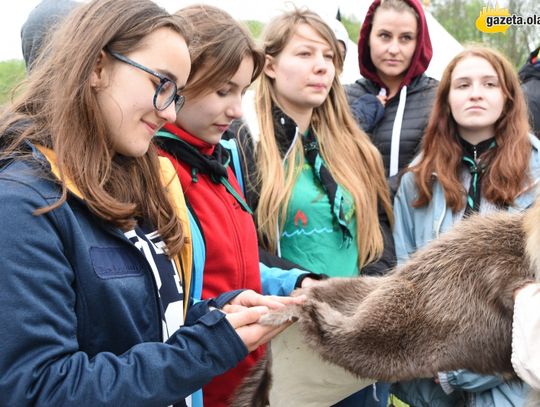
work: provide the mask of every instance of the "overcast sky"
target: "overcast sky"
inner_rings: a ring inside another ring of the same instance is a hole
[[[260,0],[256,2],[252,0],[202,0],[197,1],[189,0],[154,0],[171,12],[190,4],[197,3],[206,3],[218,6],[228,11],[233,17],[243,20],[249,19],[265,21],[272,16],[287,9],[287,3],[293,3],[299,6],[305,5],[322,15],[325,14],[329,17],[335,15],[338,5],[343,13],[361,18],[371,1],[367,0],[338,0],[334,1],[324,0]],[[38,4],[41,0],[0,0],[0,36],[1,40],[0,55],[0,61],[11,59],[22,59],[20,36],[20,29],[32,9]]]

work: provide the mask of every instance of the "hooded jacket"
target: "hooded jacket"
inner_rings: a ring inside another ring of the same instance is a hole
[[[43,42],[47,37],[48,33],[52,30],[76,7],[82,3],[70,0],[42,0],[30,13],[27,19],[21,29],[21,35],[22,51],[26,66],[28,71],[30,71],[34,62],[44,46]]]
[[[432,48],[424,12],[419,2],[415,0],[405,0],[418,14],[418,20],[417,45],[410,64],[399,87],[400,91],[385,104],[383,117],[376,123],[365,123],[366,111],[365,95],[378,95],[382,87],[388,93],[388,89],[379,76],[370,55],[369,41],[374,15],[380,4],[380,0],[375,0],[370,7],[362,25],[358,44],[359,66],[362,77],[352,84],[345,87],[349,103],[353,114],[363,129],[368,132],[373,142],[382,154],[384,164],[387,175],[392,176],[410,163],[418,151],[423,132],[427,124],[438,83],[435,79],[428,77],[424,74],[431,60],[432,54]],[[392,149],[392,137],[397,137],[399,148]],[[396,157],[392,161],[392,151]]]
[[[57,208],[37,217],[34,211],[57,201],[61,191],[54,177],[54,156],[31,147],[32,158],[8,162],[0,168],[0,189],[3,207],[0,216],[0,247],[3,275],[0,302],[2,306],[0,352],[0,405],[27,406],[94,406],[127,405],[131,406],[170,405],[193,393],[211,378],[233,367],[247,355],[247,349],[221,312],[208,307],[220,308],[239,292],[228,293],[212,301],[199,302],[190,307],[183,326],[172,334],[166,342],[162,342],[162,319],[155,279],[149,262],[122,231],[94,215],[76,189],[71,187],[66,201]],[[171,192],[181,189],[170,162],[162,158],[161,163],[167,174],[164,178]],[[187,271],[191,260],[191,245],[188,237],[181,260]],[[180,220],[187,226],[186,206],[183,200],[175,200]]]
[[[526,97],[528,105],[530,121],[532,130],[537,137],[540,137],[540,60],[539,55],[540,47],[531,53],[527,61],[520,70],[519,75],[522,84],[522,88]]]

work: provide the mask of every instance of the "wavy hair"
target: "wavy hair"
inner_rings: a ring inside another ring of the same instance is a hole
[[[0,121],[1,142],[5,147],[1,157],[24,156],[26,141],[53,149],[56,155],[61,187],[61,196],[54,204],[36,211],[36,216],[61,206],[67,199],[66,180],[70,180],[83,196],[90,210],[98,217],[124,230],[133,229],[138,219],[145,219],[153,224],[165,241],[169,255],[179,254],[185,236],[161,180],[158,156],[152,144],[144,156],[136,158],[114,155],[105,119],[89,80],[101,53],[105,48],[121,53],[132,52],[143,47],[145,37],[160,28],[168,28],[185,37],[180,18],[172,16],[151,0],[94,0],[75,9],[56,30],[40,54],[25,85],[25,90],[13,104],[5,110]],[[25,130],[7,141],[7,132],[21,122],[29,123]]]
[[[248,30],[226,12],[216,7],[201,4],[186,7],[174,13],[187,21],[186,30],[190,39],[191,71],[187,84],[183,92],[187,98],[196,98],[211,93],[220,87],[235,75],[245,57],[252,57],[254,68],[251,80],[255,80],[260,74],[264,66],[264,53],[257,47]]]
[[[494,125],[494,135],[496,142],[496,147],[486,152],[483,158],[489,160],[490,164],[483,178],[482,187],[482,197],[499,206],[511,205],[520,192],[530,184],[528,169],[531,152],[531,146],[528,137],[529,128],[526,104],[515,69],[505,57],[495,50],[480,46],[470,46],[453,58],[445,70],[439,85],[431,115],[423,137],[421,157],[418,163],[406,170],[414,174],[419,194],[417,200],[412,203],[416,208],[428,205],[432,198],[432,188],[435,174],[443,189],[448,207],[454,212],[462,210],[465,206],[466,192],[461,180],[462,164],[462,148],[459,142],[457,125],[452,115],[448,101],[451,85],[451,76],[457,64],[464,59],[473,56],[485,59],[496,71],[504,98],[503,112]]]
[[[380,257],[384,249],[383,238],[379,223],[378,207],[380,203],[392,221],[392,209],[381,156],[368,137],[357,125],[352,115],[342,86],[336,73],[328,96],[322,105],[314,109],[310,125],[318,140],[321,154],[335,180],[350,192],[354,200],[356,212],[359,259],[359,268],[364,266]],[[257,147],[258,178],[257,183],[260,188],[260,198],[256,213],[256,218],[261,241],[265,242],[270,250],[275,250],[277,242],[276,230],[283,225],[293,187],[304,161],[301,141],[297,140],[285,162],[282,161],[275,136],[275,130],[272,118],[272,104],[279,105],[272,79],[264,74],[259,78],[256,93],[256,104],[260,133],[260,140]],[[317,32],[329,44],[333,51],[335,66],[341,66],[342,58],[337,46],[337,41],[333,32],[318,15],[308,10],[296,10],[280,15],[266,26],[264,38],[264,51],[266,55],[275,57],[280,54],[300,24],[307,24]]]

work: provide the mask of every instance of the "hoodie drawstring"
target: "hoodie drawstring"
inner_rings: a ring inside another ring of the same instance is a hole
[[[397,174],[399,169],[399,157],[400,139],[405,106],[406,105],[407,91],[407,86],[403,86],[400,91],[399,102],[394,122],[392,131],[391,148],[390,161],[389,176],[391,177]]]

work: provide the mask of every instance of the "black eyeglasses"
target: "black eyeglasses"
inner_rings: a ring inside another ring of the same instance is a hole
[[[186,98],[182,95],[178,94],[178,90],[175,82],[165,76],[146,67],[138,63],[123,55],[107,49],[107,52],[112,56],[120,61],[142,70],[160,79],[160,83],[156,89],[153,99],[153,105],[156,110],[161,111],[165,110],[174,100],[176,113],[178,113],[184,104]]]

